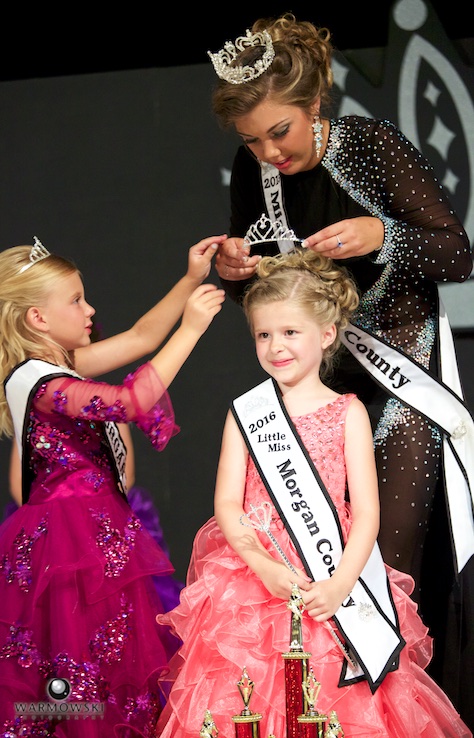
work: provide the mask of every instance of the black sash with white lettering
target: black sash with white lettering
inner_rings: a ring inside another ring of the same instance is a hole
[[[474,553],[474,520],[473,509],[474,477],[474,424],[472,416],[462,399],[453,389],[407,356],[370,332],[352,324],[341,337],[343,343],[364,368],[387,392],[439,428],[443,439],[444,474],[455,561],[459,573]],[[449,356],[452,370],[453,360],[448,350],[446,335],[441,356],[446,365]],[[441,320],[446,320],[442,305],[440,312]],[[445,323],[441,328],[442,332],[446,330]]]
[[[32,401],[39,386],[53,377],[62,376],[75,376],[81,379],[73,370],[36,359],[30,359],[17,366],[6,379],[4,384],[6,396],[13,421],[16,441],[22,464],[22,499],[23,503],[27,502],[32,480],[27,442],[27,436],[28,420]],[[104,423],[107,441],[113,457],[116,476],[120,491],[125,498],[126,489],[125,474],[126,449],[116,423],[108,421]]]
[[[301,439],[290,419],[282,402],[276,385],[271,378],[233,401],[232,411],[267,490],[299,554],[306,571],[315,581],[329,578],[340,561],[344,546],[342,532],[337,512]],[[356,658],[359,668],[354,671],[344,660],[340,687],[365,677],[374,693],[387,673],[395,668],[401,650],[405,644],[398,630],[398,619],[380,552],[377,543],[350,595],[334,616],[334,620]]]

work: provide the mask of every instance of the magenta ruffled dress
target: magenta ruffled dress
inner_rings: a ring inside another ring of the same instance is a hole
[[[108,445],[104,441],[104,421],[135,422],[149,437],[155,447],[160,451],[177,430],[170,400],[151,364],[145,364],[118,386],[70,377],[53,378],[38,388],[32,404],[27,431],[33,477],[29,499],[0,527],[0,734],[1,738],[65,736],[83,738],[153,736],[162,705],[156,683],[179,644],[167,627],[157,625],[156,614],[165,611],[152,578],[170,576],[173,571],[170,561],[119,491]],[[47,703],[52,706],[48,715],[32,715]],[[68,695],[56,689],[63,684]]]
[[[194,738],[199,735],[206,710],[210,710],[221,738],[235,738],[235,726],[231,717],[242,712],[243,704],[237,686],[244,668],[255,685],[249,708],[263,716],[259,726],[261,738],[286,736],[284,661],[281,654],[289,651],[290,617],[286,602],[271,596],[261,582],[227,543],[213,517],[200,530],[195,539],[187,585],[181,593],[180,606],[158,619],[161,623],[170,624],[184,644],[172,660],[170,674],[160,679],[167,688],[172,684],[169,700],[159,720],[156,736],[163,738]],[[303,613],[303,645],[312,655],[309,662],[321,687],[316,707],[322,712],[336,711],[346,738],[462,738],[472,735],[448,699],[425,671],[432,654],[432,643],[410,596],[414,580],[400,572],[387,568],[405,646],[401,653],[399,669],[388,674],[373,696],[365,681],[338,688],[343,656],[327,629]],[[345,538],[351,527],[351,510],[345,500],[346,478],[344,458],[344,432],[347,409],[354,395],[343,395],[314,413],[292,419],[337,509]],[[244,505],[245,509],[271,501],[253,462],[249,457]],[[271,531],[295,567],[304,568],[274,507]],[[275,557],[279,557],[267,535],[259,533],[261,542]]]

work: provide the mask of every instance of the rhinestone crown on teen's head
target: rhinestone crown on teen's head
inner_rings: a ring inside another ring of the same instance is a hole
[[[207,52],[212,62],[217,75],[221,78],[232,84],[241,84],[255,79],[268,69],[274,59],[275,53],[269,32],[265,30],[256,34],[252,34],[248,29],[245,36],[238,37],[234,43],[227,41],[224,45],[223,49],[216,53]],[[256,61],[254,65],[242,65],[230,66],[237,57],[240,52],[250,47],[259,45],[265,48],[261,57]]]
[[[43,246],[39,239],[35,235],[34,240],[34,244],[31,249],[29,256],[29,262],[22,267],[19,271],[19,275],[38,262],[47,257],[51,255],[49,251]]]

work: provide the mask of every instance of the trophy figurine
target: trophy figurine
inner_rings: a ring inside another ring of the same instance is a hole
[[[236,738],[259,738],[259,722],[262,718],[261,714],[251,712],[249,705],[252,695],[254,687],[254,683],[249,677],[245,666],[240,679],[237,683],[238,688],[244,704],[244,708],[240,714],[231,717],[235,724],[235,732]]]
[[[324,738],[344,738],[344,732],[337,716],[336,710],[335,712],[334,710],[330,712],[329,722],[324,735]]]
[[[303,651],[302,622],[302,616],[305,608],[302,596],[297,585],[293,583],[291,594],[286,607],[291,611],[290,646],[290,651]]]
[[[299,734],[301,738],[323,738],[323,729],[327,716],[319,712],[316,708],[317,699],[322,685],[317,681],[313,672],[312,668],[310,668],[307,678],[303,681],[302,686],[307,708],[304,714],[299,715],[297,719],[300,727],[300,732]]]
[[[208,710],[206,710],[204,720],[199,734],[200,738],[217,738],[219,732],[213,719],[211,712]]]
[[[306,700],[302,688],[302,683],[307,679],[307,664],[311,654],[303,650],[302,619],[305,606],[297,584],[293,584],[291,594],[287,606],[291,613],[290,640],[290,651],[281,654],[285,661],[285,681],[287,738],[299,738],[298,715],[306,710]]]

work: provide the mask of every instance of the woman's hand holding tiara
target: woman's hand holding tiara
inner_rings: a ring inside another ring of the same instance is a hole
[[[332,224],[305,239],[303,246],[330,258],[337,259],[346,259],[352,257],[359,257],[378,250],[382,247],[384,236],[384,226],[380,218],[369,216],[361,216],[340,221]]]
[[[229,281],[237,281],[252,277],[256,271],[256,267],[261,258],[259,255],[249,256],[249,247],[245,245],[243,238],[231,237],[222,242],[219,247],[215,262],[216,270],[220,278]]]

